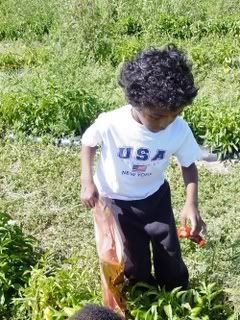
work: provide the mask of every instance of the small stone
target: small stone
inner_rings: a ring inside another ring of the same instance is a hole
[[[207,147],[201,146],[200,147],[202,151],[203,161],[211,162],[219,160],[218,159],[218,158],[217,154],[211,153],[208,149]]]
[[[60,138],[60,145],[63,146],[70,146],[71,144],[70,139],[66,138],[62,138],[61,140]]]

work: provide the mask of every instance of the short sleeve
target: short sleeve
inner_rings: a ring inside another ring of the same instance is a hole
[[[203,158],[202,151],[195,138],[194,137],[192,132],[190,128],[188,126],[188,131],[185,138],[182,143],[178,150],[174,153],[181,166],[185,167],[189,167],[192,163]]]
[[[95,121],[84,133],[82,137],[81,142],[84,145],[88,145],[86,146],[94,147],[102,144],[102,137],[103,119],[103,115],[105,114],[101,114]]]

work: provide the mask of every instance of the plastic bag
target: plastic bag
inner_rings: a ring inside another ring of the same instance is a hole
[[[94,222],[96,243],[100,264],[100,271],[103,293],[103,299],[104,305],[115,311],[125,319],[125,302],[122,294],[122,290],[124,278],[123,244],[118,229],[117,225],[112,214],[110,200],[100,199],[95,205],[93,210],[94,216]]]

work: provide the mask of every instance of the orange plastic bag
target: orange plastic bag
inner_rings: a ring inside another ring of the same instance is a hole
[[[110,201],[100,199],[95,205],[93,211],[96,243],[100,264],[100,271],[103,293],[103,299],[104,305],[115,311],[125,319],[125,302],[122,294],[122,290],[124,278],[123,246],[117,225],[112,214]]]

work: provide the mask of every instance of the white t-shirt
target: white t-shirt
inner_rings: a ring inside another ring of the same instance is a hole
[[[114,199],[131,200],[137,200],[146,198],[158,190],[160,186],[164,183],[164,170],[168,165],[171,155],[175,155],[182,166],[187,167],[197,160],[202,159],[202,153],[187,123],[179,116],[165,129],[155,133],[150,131],[132,117],[131,110],[131,105],[127,105],[118,109],[108,112],[100,114],[96,120],[85,132],[82,137],[82,144],[93,147],[99,145],[101,146],[101,152],[94,179],[100,195]]]

